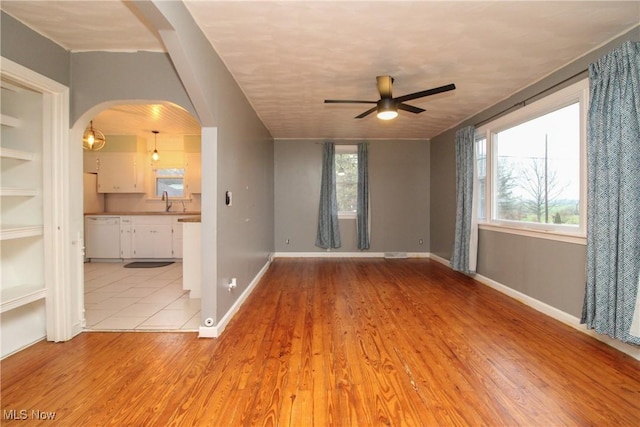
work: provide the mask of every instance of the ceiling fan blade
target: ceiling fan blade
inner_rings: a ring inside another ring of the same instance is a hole
[[[358,103],[373,104],[377,104],[377,101],[354,100],[353,100],[324,100],[324,103]]]
[[[432,95],[456,89],[455,84],[447,85],[414,93],[394,98],[395,101],[399,102],[403,102],[415,99]]]
[[[392,98],[392,88],[393,78],[390,76],[377,76],[377,85],[380,96],[382,99],[387,98]]]
[[[376,106],[355,117],[356,119],[360,119],[365,117],[369,115],[377,110],[377,106]]]
[[[399,109],[417,114],[426,111],[424,109],[417,107],[401,103],[397,104],[398,109]]]

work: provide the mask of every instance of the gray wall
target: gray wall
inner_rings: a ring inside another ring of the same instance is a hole
[[[429,252],[429,142],[425,140],[376,140],[370,141],[369,150],[370,210],[371,214],[371,247],[369,252],[390,252],[394,251]],[[275,140],[275,248],[276,252],[318,252],[324,251],[314,245],[316,237],[322,156],[322,141],[300,140]],[[337,252],[357,252],[355,219],[341,219],[340,224],[342,246]],[[355,144],[358,142],[334,141],[338,144]],[[423,245],[418,244],[423,238]]]
[[[202,219],[204,273],[210,273],[216,277],[203,276],[202,305],[201,319],[212,317],[216,324],[224,317],[268,260],[273,248],[273,140],[224,64],[196,24],[182,2],[140,2],[135,5],[143,15],[158,28],[177,72],[186,89],[203,126],[217,129],[216,150],[212,152],[203,146],[202,168],[208,168],[203,170]],[[224,196],[227,189],[233,193],[233,206],[225,207]],[[232,277],[237,278],[237,289],[228,293],[227,286]],[[215,259],[207,258],[212,244],[216,249]]]
[[[70,54],[65,49],[35,32],[5,13],[1,11],[0,32],[0,51],[2,56],[11,60],[69,87],[70,83]]]
[[[455,162],[455,130],[450,130],[431,140],[431,162],[430,169],[432,186],[430,194],[431,213],[430,218],[430,252],[441,257],[449,259],[451,254],[455,229],[456,203]]]
[[[104,102],[118,100],[126,101],[135,100],[160,100],[172,102],[184,108],[197,118],[194,108],[173,66],[170,57],[165,53],[142,52],[128,53],[96,52],[80,52],[71,54],[71,64],[72,84],[70,114],[72,125],[84,113],[91,108]]]
[[[168,54],[144,52],[126,53],[88,52],[71,54],[3,13],[2,18],[2,54],[23,65],[70,86],[70,122],[72,126],[88,111],[105,102],[139,100],[166,100],[180,105],[200,119],[198,112],[203,112],[209,126],[217,126],[217,158],[202,158],[202,168],[214,169],[217,182],[202,182],[217,199],[227,189],[234,191],[234,206],[227,209],[221,199],[217,204],[217,214],[213,228],[217,228],[217,239],[204,240],[217,246],[216,259],[203,261],[218,265],[216,277],[206,278],[204,285],[214,289],[217,296],[210,304],[203,299],[203,316],[220,320],[264,265],[273,249],[274,198],[273,181],[273,140],[220,59],[193,23],[182,3],[163,3],[168,15],[175,13],[177,22],[184,22],[185,29],[178,28],[190,56],[180,58],[180,68]],[[187,93],[183,81],[194,82],[193,75],[200,76],[204,84],[198,93]],[[72,150],[79,151],[69,161],[79,166],[76,174],[70,169],[70,175],[81,175],[81,150],[71,140]],[[233,293],[227,292],[226,285],[230,276],[238,278],[238,289]],[[199,102],[201,109],[196,111],[191,96]],[[178,68],[193,74],[188,76],[179,75]],[[81,222],[76,221],[80,228],[72,233],[81,232]],[[79,194],[75,188],[69,194]]]
[[[586,246],[484,230],[479,233],[478,273],[579,318],[580,317],[586,277]],[[587,74],[560,83],[587,68],[588,64],[598,59],[627,40],[640,40],[640,26],[635,29],[576,61],[498,104],[476,115],[458,126],[439,135],[431,140],[431,178],[434,185],[431,194],[431,252],[450,260],[454,237],[455,203],[455,131],[459,128],[485,120],[524,100],[550,88],[557,90],[585,76]]]
[[[219,108],[217,186],[218,201],[217,228],[217,268],[218,284],[217,305],[218,321],[227,312],[238,297],[249,285],[251,281],[265,264],[274,248],[273,226],[274,220],[274,180],[273,139],[256,114],[233,79],[229,75],[222,94],[225,100],[223,108]],[[224,197],[227,190],[233,193],[233,206],[225,206]],[[237,289],[232,292],[227,292],[227,285],[232,277],[237,278]]]

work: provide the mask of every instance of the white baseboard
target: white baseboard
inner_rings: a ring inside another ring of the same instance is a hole
[[[253,279],[249,285],[220,320],[217,325],[209,327],[200,325],[199,329],[199,338],[216,338],[220,336],[228,324],[254,289],[266,272],[270,266],[272,257],[270,256],[265,264]]]
[[[316,252],[277,252],[273,254],[274,258],[385,258],[385,252],[368,252],[364,251],[360,252],[347,252],[325,251],[320,251]],[[407,258],[429,258],[430,254],[427,252],[412,252],[407,254]]]
[[[25,344],[18,348],[0,357],[0,360],[3,360],[10,356],[20,352],[21,351],[39,342],[44,341],[48,338],[44,336],[42,337],[34,340],[26,344]]]
[[[379,258],[384,257],[384,253],[374,252],[348,252],[326,251],[320,251],[316,252],[278,252],[274,253],[274,258]]]
[[[199,331],[198,338],[216,338],[219,336],[217,327],[215,326],[210,327],[204,326],[200,325],[202,326],[199,326]]]
[[[434,260],[448,267],[450,267],[450,261],[446,259],[436,255],[432,253],[430,253],[429,256],[429,258]]]
[[[606,344],[640,361],[640,348],[619,341],[605,335],[599,334],[592,330],[587,329],[585,325],[580,323],[580,319],[538,300],[482,275],[476,274],[471,277],[479,282],[496,290],[534,309],[559,321]],[[450,261],[431,253],[430,258],[450,268]]]

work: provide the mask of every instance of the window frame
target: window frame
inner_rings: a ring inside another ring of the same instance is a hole
[[[479,228],[508,233],[581,244],[586,244],[586,222],[587,218],[586,201],[587,197],[586,166],[586,138],[587,116],[589,97],[589,79],[585,78],[521,108],[482,125],[476,129],[475,142],[486,137],[485,189],[484,198],[485,214],[483,219],[478,211],[474,212]],[[494,190],[497,180],[497,148],[494,143],[494,138],[497,133],[509,129],[565,107],[579,102],[579,160],[580,164],[579,173],[579,206],[580,218],[578,227],[563,225],[500,219],[495,218],[495,203]],[[474,144],[474,156],[476,171],[474,175],[474,187],[478,197],[477,150],[478,146]]]
[[[181,179],[183,184],[182,195],[169,195],[170,197],[177,198],[185,198],[185,187],[184,183],[185,177],[185,167],[165,167],[158,167],[153,169],[154,175],[154,195],[161,198],[162,194],[158,194],[159,190],[158,186],[159,180],[164,179]],[[178,169],[183,171],[182,175],[159,175],[158,172],[160,170],[167,170],[169,169]]]
[[[357,160],[358,146],[354,144],[341,144],[335,146],[335,156],[345,154],[349,154],[356,155]],[[338,210],[338,219],[357,219],[357,211],[342,211]],[[335,172],[336,176],[336,196],[338,199],[338,195],[337,178],[338,171],[336,168]],[[358,181],[358,177],[356,172],[356,179],[355,183],[357,188]],[[334,166],[335,164],[335,158],[334,160]]]

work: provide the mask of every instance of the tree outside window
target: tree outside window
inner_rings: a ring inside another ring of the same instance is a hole
[[[532,235],[558,240],[581,242],[586,232],[586,111],[588,104],[588,79],[573,84],[477,128],[475,140],[475,150],[476,168],[475,173],[477,220],[490,228],[511,233]]]
[[[578,207],[580,199],[580,151],[579,104],[576,103],[495,134],[496,158],[495,219],[510,220],[536,223],[578,225],[580,220]]]
[[[355,215],[357,208],[357,194],[358,168],[357,153],[335,153],[335,160],[336,182],[336,191],[338,206],[338,214],[344,216],[351,215]]]

